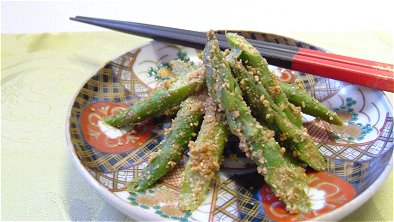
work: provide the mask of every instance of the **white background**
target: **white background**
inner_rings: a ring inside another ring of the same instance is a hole
[[[94,31],[103,29],[70,21],[69,17],[79,15],[124,20],[205,31],[211,29],[239,29],[279,33],[296,32],[369,31],[394,31],[394,9],[392,1],[381,1],[377,0],[371,1],[340,1],[336,0],[324,1],[307,1],[303,0],[291,1],[263,1],[229,0],[225,1],[205,0],[194,0],[154,1],[150,0],[126,1],[86,1],[53,1],[49,2],[33,1],[1,1],[1,29],[2,33],[24,33],[29,32],[33,33],[75,31]]]

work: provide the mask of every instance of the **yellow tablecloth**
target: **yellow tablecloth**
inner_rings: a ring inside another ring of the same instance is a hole
[[[3,34],[1,38],[1,220],[116,220],[120,221],[133,220],[119,212],[98,195],[77,171],[72,162],[66,146],[65,135],[66,112],[73,96],[84,81],[109,60],[148,40],[143,38],[112,32],[98,32],[94,33],[58,33],[27,35],[29,34]],[[392,63],[393,55],[392,34],[385,32],[352,32],[347,33],[279,33],[315,44],[339,53]],[[372,199],[344,220],[360,221],[365,220],[393,221],[393,176],[391,175]]]

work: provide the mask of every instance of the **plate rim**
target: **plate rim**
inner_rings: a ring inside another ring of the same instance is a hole
[[[148,214],[143,210],[136,206],[134,206],[120,198],[96,180],[89,172],[78,157],[75,151],[74,145],[72,144],[70,132],[70,126],[69,122],[73,105],[80,91],[77,91],[73,96],[68,106],[65,124],[66,144],[72,158],[72,161],[77,169],[95,190],[99,192],[104,199],[121,212],[133,219],[138,220],[169,220],[154,214]],[[341,220],[352,213],[363,205],[376,193],[386,180],[388,176],[393,169],[394,151],[392,151],[390,159],[388,163],[385,167],[382,172],[374,182],[360,194],[344,205],[329,212],[310,219],[310,221],[333,220]],[[112,61],[128,52],[132,51],[139,48],[147,46],[155,42],[166,43],[161,41],[150,40],[137,45],[130,49],[115,56],[110,59],[102,66],[101,66],[94,71],[87,78],[78,88],[80,90],[84,85],[106,65]],[[272,33],[253,31],[244,31],[246,32],[259,33],[269,35],[279,36],[284,38],[288,38],[293,40],[305,43],[323,50],[327,52],[332,52],[318,46],[295,38]],[[391,106],[391,102],[383,91],[377,90],[376,91],[382,92],[386,100]]]
[[[121,212],[129,217],[133,219],[140,220],[147,220],[147,215],[150,220],[162,220],[165,218],[157,217],[153,217],[157,215],[147,214],[143,211],[137,209],[140,209],[123,200],[110,191],[98,181],[90,174],[88,170],[82,163],[75,151],[74,145],[71,140],[70,127],[70,121],[72,108],[76,98],[77,98],[80,91],[74,93],[68,106],[66,118],[65,123],[65,132],[67,148],[71,155],[72,162],[79,172],[89,183],[96,191],[100,193],[102,197],[114,207]],[[156,40],[147,40],[149,41],[138,44],[134,47],[124,52],[119,53],[110,59],[103,65],[99,67],[94,71],[82,82],[78,88],[79,90],[82,89],[85,84],[102,69],[108,64],[112,61],[118,58],[126,53],[139,48],[152,44]],[[131,211],[133,208],[136,210]]]

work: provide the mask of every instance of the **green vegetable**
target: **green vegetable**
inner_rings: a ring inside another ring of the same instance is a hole
[[[205,87],[205,74],[201,68],[195,71],[173,81],[165,81],[162,86],[156,89],[147,97],[139,100],[127,109],[116,114],[104,118],[104,122],[109,125],[116,127],[120,127],[137,123],[156,116],[163,114],[168,110],[178,105],[189,96],[201,90],[201,88]]]
[[[224,124],[225,118],[223,112],[217,112],[217,105],[209,98],[206,104],[206,111],[202,125],[195,143],[190,143],[189,159],[186,165],[182,180],[181,191],[181,198],[178,206],[183,210],[192,211],[196,209],[204,199],[208,191],[209,191],[211,182],[219,169],[222,159],[222,155],[227,136],[227,130]]]
[[[337,114],[321,103],[304,90],[295,84],[291,84],[281,83],[281,87],[283,91],[286,95],[289,101],[295,105],[301,107],[301,111],[312,116],[320,118],[330,123],[341,126],[345,124],[343,121]]]
[[[186,75],[195,71],[199,68],[196,66],[191,62],[190,61],[186,62],[178,59],[179,60],[174,60],[170,62],[170,66],[173,74],[176,78],[182,78],[182,76]]]
[[[246,99],[256,117],[258,118],[259,122],[265,124],[270,129],[279,133],[280,142],[287,140],[292,148],[297,151],[293,153],[300,159],[316,170],[321,171],[325,170],[326,164],[322,154],[313,142],[307,132],[306,128],[300,128],[291,123],[287,117],[279,107],[275,103],[263,85],[256,81],[255,82],[254,76],[243,67],[241,63],[237,62],[231,55],[227,57],[232,68],[234,76],[235,76]]]
[[[128,185],[128,190],[131,192],[138,191],[142,191],[152,185],[174,167],[180,159],[192,136],[196,131],[202,119],[204,111],[203,96],[198,97],[192,96],[182,102],[181,107],[173,121],[171,131],[162,143],[160,150],[156,153],[152,154],[147,166],[143,170],[141,175],[131,181]]]
[[[232,133],[239,137],[240,141],[240,147],[246,154],[250,158],[255,162],[258,167],[258,172],[264,175],[265,180],[272,188],[274,192],[286,205],[287,210],[292,213],[309,211],[311,207],[310,201],[305,191],[306,187],[306,177],[304,169],[288,163],[283,156],[284,151],[274,139],[274,133],[263,126],[251,115],[251,111],[242,97],[241,89],[232,75],[230,68],[219,48],[218,42],[213,32],[208,32],[208,41],[205,47],[203,60],[206,71],[208,90],[211,96],[218,105],[220,109],[224,111],[229,128]]]
[[[241,51],[240,56],[239,56],[245,66],[251,66],[256,70],[254,71],[256,80],[262,84],[265,87],[272,98],[281,110],[285,113],[289,120],[297,126],[300,127],[302,126],[302,116],[298,109],[297,109],[290,103],[288,101],[285,94],[281,91],[280,82],[277,76],[271,73],[268,67],[268,63],[253,46],[242,37],[234,33],[227,33],[226,37],[231,46],[239,48]]]

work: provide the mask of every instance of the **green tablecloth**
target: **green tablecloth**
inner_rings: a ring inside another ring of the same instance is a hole
[[[1,38],[1,110],[1,220],[132,220],[118,211],[97,194],[78,172],[72,162],[66,146],[65,133],[66,114],[72,98],[84,81],[109,60],[148,40],[143,38],[112,32],[98,32],[94,33],[55,33],[30,35],[26,34],[3,34]],[[388,32],[351,32],[347,33],[279,33],[309,42],[342,54],[393,63],[393,55],[392,34]],[[366,220],[393,221],[393,180],[392,172],[390,176],[373,198],[344,220],[356,221]]]

